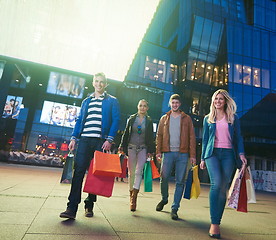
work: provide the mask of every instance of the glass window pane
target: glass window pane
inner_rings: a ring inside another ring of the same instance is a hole
[[[229,26],[227,26],[227,43],[228,51],[231,53],[233,53],[233,40],[234,42],[233,38],[234,40],[233,33],[233,26],[229,24]]]
[[[242,28],[241,28],[237,26],[234,29],[234,47],[235,53],[242,55]]]
[[[242,65],[238,64],[235,64],[234,67],[234,72],[233,74],[234,78],[234,82],[237,83],[242,83]]]
[[[260,32],[258,31],[254,31],[253,34],[253,57],[258,58],[260,58],[260,45],[261,47],[260,40]]]
[[[212,21],[207,19],[205,19],[204,24],[201,43],[200,49],[204,51],[208,51],[209,43],[211,34],[212,26]]]
[[[260,85],[260,68],[253,68],[253,85],[256,87],[260,87],[261,83]]]
[[[271,79],[276,79],[276,63],[274,63],[274,68],[273,66],[272,64],[271,73]],[[272,84],[271,89],[275,91],[276,91],[276,81],[271,81],[271,86]]]
[[[267,32],[262,32],[262,41],[261,45],[262,49],[262,59],[267,60],[269,60],[269,36]]]
[[[211,85],[212,80],[213,66],[212,64],[206,64],[205,74],[204,83],[210,85]]]
[[[271,52],[270,50],[271,57],[271,61],[276,62],[276,35],[275,33],[271,33],[270,36],[270,44]],[[276,3],[275,4],[276,6]]]
[[[253,106],[255,106],[260,100],[261,102],[261,95],[253,95]]]
[[[262,87],[264,88],[268,88],[266,89],[270,88],[270,85],[269,78],[270,80],[269,75],[269,70],[267,69],[262,69]]]
[[[243,66],[243,84],[247,85],[251,85],[251,67],[247,66]]]
[[[214,22],[212,32],[210,43],[209,50],[210,51],[214,53],[217,53],[218,49],[219,45],[220,46],[219,42],[220,43],[223,27],[221,24]]]
[[[170,66],[169,69],[169,73],[168,80],[165,82],[170,83],[176,83],[177,81],[177,65],[172,64],[168,65]]]
[[[233,64],[229,62],[228,65],[228,80],[229,82],[233,82],[233,73],[232,75],[233,68]]]
[[[186,73],[187,67],[186,62],[183,62],[182,66],[181,64],[181,80],[179,81],[184,80],[186,79]]]
[[[245,56],[251,56],[251,45],[252,47],[251,40],[252,42],[251,30],[247,28],[245,28],[244,33],[244,46],[243,51]]]
[[[165,82],[166,70],[166,65],[165,61],[158,60],[157,68],[157,72],[155,76],[155,79],[162,82]]]
[[[197,63],[197,65],[195,75],[195,81],[199,82],[203,82],[203,79],[205,66],[204,62],[200,61]]]
[[[211,85],[216,86],[218,86],[219,76],[219,67],[218,66],[214,66],[213,76],[212,77],[212,81]]]
[[[252,94],[244,93],[243,96],[243,112],[246,112],[252,108]]]
[[[200,17],[197,16],[195,19],[194,31],[192,39],[192,44],[191,42],[192,47],[196,48],[198,49],[200,45],[200,42],[202,34],[203,25],[204,19]]]

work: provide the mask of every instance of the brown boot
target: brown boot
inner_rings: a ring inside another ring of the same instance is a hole
[[[130,204],[132,202],[133,190],[129,190],[130,194]]]
[[[137,196],[139,191],[139,189],[135,189],[134,187],[131,199],[130,208],[131,211],[136,211]]]

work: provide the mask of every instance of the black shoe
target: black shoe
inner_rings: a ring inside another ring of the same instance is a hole
[[[76,212],[71,211],[73,210],[68,209],[67,210],[61,213],[60,214],[60,218],[64,218],[75,219],[76,217]]]
[[[219,239],[221,238],[220,234],[213,234],[209,233],[209,237]]]
[[[92,209],[86,208],[85,211],[85,217],[93,217],[94,214]]]
[[[178,218],[177,211],[173,209],[171,212],[171,218],[174,220],[178,220]]]
[[[165,205],[169,202],[168,201],[164,202],[166,201],[161,200],[156,207],[156,211],[161,211],[163,209],[164,205]]]

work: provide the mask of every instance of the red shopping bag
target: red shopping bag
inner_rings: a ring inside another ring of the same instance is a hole
[[[114,154],[106,153],[98,151],[95,151],[94,155],[93,168],[93,173],[94,175],[107,176],[119,177],[122,172],[121,168],[120,159],[118,154]]]
[[[121,167],[122,172],[119,177],[122,178],[126,178],[127,172],[127,160],[128,160],[127,156],[122,154],[120,157]]]
[[[83,190],[83,192],[85,192],[93,194],[107,197],[111,197],[112,195],[113,188],[114,184],[114,177],[110,176],[98,176],[93,174],[93,164],[94,160],[92,159],[86,179],[85,184]]]
[[[246,177],[245,175],[247,174],[244,174],[241,180],[241,183],[239,197],[237,211],[243,212],[247,212],[247,196],[246,181]]]
[[[152,179],[155,179],[160,177],[160,175],[156,166],[153,160],[150,161],[152,174]]]

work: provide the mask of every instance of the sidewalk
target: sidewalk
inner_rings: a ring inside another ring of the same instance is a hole
[[[170,206],[174,188],[172,183],[170,187],[170,203],[164,207],[164,211],[160,212],[155,211],[156,204],[160,201],[159,182],[154,180],[153,193],[143,193],[143,185],[139,194],[137,212],[129,212],[129,196],[127,183],[116,181],[112,198],[99,197],[94,209],[95,216],[91,218],[84,218],[83,202],[80,205],[76,220],[66,220],[59,218],[59,213],[65,210],[70,186],[59,183],[62,171],[60,168],[53,168],[8,164],[0,162],[0,240],[65,240],[92,239],[103,240],[183,240],[208,239],[209,219],[209,209],[208,196],[209,186],[203,184],[200,198],[189,200],[183,199],[178,213],[180,218],[177,222],[170,219]],[[257,192],[257,204],[249,204],[249,213],[242,213],[226,208],[222,222],[221,233],[223,239],[250,240],[276,239],[276,212],[276,193]],[[82,194],[84,199],[86,194]]]

